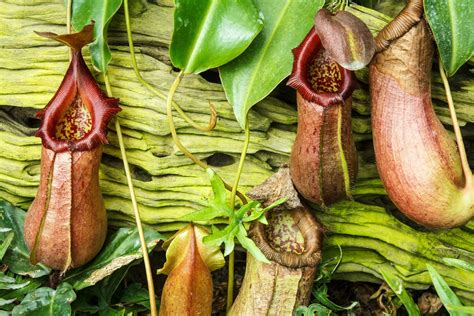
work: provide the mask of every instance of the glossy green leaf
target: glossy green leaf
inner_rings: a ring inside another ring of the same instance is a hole
[[[295,316],[311,316],[315,315],[322,316],[328,316],[333,314],[331,310],[327,308],[320,304],[315,303],[308,306],[299,306],[295,311]]]
[[[252,0],[175,0],[174,29],[170,50],[171,60],[174,66],[181,69],[186,73],[197,73],[223,65],[241,54],[250,44],[263,27],[263,21]]]
[[[7,234],[3,237],[3,241],[0,244],[0,261],[2,260],[12,241],[15,235],[11,229],[7,229],[9,230],[7,231],[2,232]]]
[[[18,283],[16,278],[5,275],[3,272],[0,272],[0,290],[15,290],[23,288],[29,284],[31,282],[27,281],[23,282],[20,280]]]
[[[10,304],[16,301],[16,299],[7,299],[9,300],[1,298],[0,299],[0,307],[6,305]]]
[[[46,267],[42,265],[31,265],[29,258],[29,251],[24,240],[23,231],[24,221],[26,213],[22,210],[13,206],[5,201],[0,201],[0,227],[11,229],[14,234],[14,237],[10,243],[9,247],[6,251],[1,263],[8,265],[10,271],[19,275],[26,275],[33,278],[37,278],[49,274],[50,270]],[[4,243],[9,238],[8,234],[0,233],[0,242]]]
[[[21,288],[13,290],[0,290],[0,297],[7,300],[12,299],[18,300],[19,301],[27,294],[32,292],[43,285],[43,282],[38,279],[32,279],[30,278],[26,281],[29,283],[25,286],[22,286]],[[17,282],[21,282],[25,280],[20,279],[20,277],[17,277]]]
[[[292,49],[298,46],[312,27],[316,11],[324,5],[324,0],[256,0],[257,6],[263,14],[265,23],[263,30],[255,39],[248,49],[236,59],[220,68],[220,74],[225,92],[229,101],[233,105],[235,116],[243,129],[245,125],[247,113],[251,107],[265,97],[286,77],[291,73],[293,61]]]
[[[253,257],[259,261],[266,263],[270,263],[270,262],[256,245],[253,241],[253,240],[247,237],[247,233],[243,225],[239,223],[239,229],[236,235],[237,238],[240,243]]]
[[[75,30],[79,31],[93,20],[95,21],[94,32],[94,36],[95,40],[89,45],[93,66],[103,73],[107,72],[107,67],[112,57],[110,49],[107,43],[107,37],[108,27],[113,17],[122,5],[122,0],[103,0],[99,1],[95,0],[74,0],[72,3],[72,24]]]
[[[449,305],[462,306],[463,304],[457,296],[442,277],[431,265],[427,264],[427,268],[429,272],[435,289],[443,305]],[[452,316],[467,316],[468,314],[463,312],[459,312],[451,311],[450,314]]]
[[[449,304],[445,306],[448,311],[451,312],[459,312],[466,313],[472,315],[474,315],[474,306],[465,306],[451,305]]]
[[[136,228],[122,228],[109,237],[105,244],[106,245],[95,259],[84,267],[71,271],[64,280],[72,284],[75,290],[79,290],[95,284],[110,275],[115,271],[127,265],[138,259],[142,258],[142,254],[140,244],[138,233]],[[147,243],[148,250],[151,251],[162,238],[160,234],[152,229],[145,227],[144,229],[145,239]]]
[[[443,261],[449,265],[460,268],[465,270],[474,272],[474,264],[460,259],[452,258],[443,258]]]
[[[63,282],[58,287],[56,290],[48,287],[44,287],[37,289],[33,292],[26,295],[19,305],[15,306],[12,312],[12,316],[19,315],[46,316],[67,315],[71,315],[71,303],[76,299],[76,295],[71,285],[67,283]]]
[[[448,76],[452,76],[464,63],[470,59],[474,52],[474,35],[473,31],[474,11],[473,3],[469,1],[451,0],[424,0],[425,13],[437,44],[439,53]]]
[[[150,307],[149,297],[149,293],[147,289],[142,287],[141,283],[131,283],[126,289],[122,291],[122,294],[120,298],[120,303],[123,305],[132,305],[136,304],[141,305],[149,309]]]
[[[409,316],[416,316],[421,315],[417,305],[409,294],[404,287],[401,280],[390,272],[390,270],[384,268],[380,270],[380,271],[385,281],[400,300],[403,304],[408,312]]]

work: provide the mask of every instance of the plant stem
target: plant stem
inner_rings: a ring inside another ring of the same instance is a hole
[[[448,105],[453,125],[456,140],[458,148],[460,155],[462,167],[465,179],[465,188],[472,188],[472,172],[469,165],[465,148],[460,128],[455,110],[450,88],[441,60],[439,62],[439,69],[442,80],[445,88]]]
[[[149,259],[147,246],[145,238],[139,212],[129,166],[124,144],[121,128],[118,117],[115,117],[115,127],[116,131],[122,158],[126,176],[133,208],[135,218],[141,245],[146,273],[150,304],[150,311],[152,316],[156,316],[157,314],[153,276]],[[104,73],[104,79],[108,97],[112,96],[111,86],[107,73]]]
[[[72,30],[71,25],[72,7],[72,1],[74,0],[67,0],[66,16],[67,32],[69,34],[70,34]],[[72,59],[72,49],[69,49],[69,61],[73,60]]]
[[[245,161],[250,141],[250,132],[248,120],[246,120],[245,129],[245,138],[244,145],[242,150],[237,172],[232,189],[230,202],[230,206],[233,210],[235,207],[235,202],[236,194]],[[226,306],[228,312],[232,305],[233,302],[234,278],[235,255],[233,250],[229,256],[228,271],[227,301],[227,305]]]
[[[174,124],[172,109],[172,101],[175,93],[184,75],[182,70],[178,75],[171,86],[169,92],[167,99],[166,111],[167,111],[168,122],[171,134],[174,142],[178,148],[184,155],[190,159],[195,163],[204,169],[208,169],[208,165],[195,156],[190,152],[187,149],[180,141]],[[240,200],[245,204],[247,201],[244,195],[238,191],[235,191]],[[232,187],[224,181],[223,181],[226,189],[232,192],[235,189]]]
[[[128,0],[124,0],[124,8],[126,27],[129,46],[131,57],[132,65],[137,78],[142,84],[156,95],[164,100],[167,98],[166,95],[161,92],[144,80],[138,68],[135,54],[133,41],[130,23],[128,3]],[[211,114],[208,125],[203,127],[198,124],[184,112],[181,108],[177,103],[173,101],[172,103],[175,109],[185,121],[193,127],[201,131],[211,131],[215,127],[217,120],[217,113],[215,107],[210,103],[209,103]]]

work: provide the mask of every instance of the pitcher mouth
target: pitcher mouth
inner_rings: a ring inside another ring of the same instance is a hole
[[[106,136],[107,126],[113,115],[120,111],[117,98],[107,97],[101,90],[86,65],[79,50],[73,52],[72,60],[68,70],[57,92],[45,108],[36,115],[42,120],[36,135],[42,139],[43,146],[56,152],[73,151],[82,151],[91,150],[96,147],[108,143]]]
[[[272,211],[269,216],[269,221],[270,225],[264,225],[259,222],[255,222],[252,227],[250,234],[255,243],[267,258],[284,266],[291,268],[314,267],[321,261],[322,231],[319,222],[314,218],[309,210],[302,206],[295,209],[289,210]]]
[[[311,102],[314,102],[324,107],[342,103],[351,95],[356,86],[356,80],[352,71],[344,68],[335,62],[332,58],[328,56],[314,27],[313,27],[299,46],[293,50],[294,57],[293,70],[287,84],[295,89],[301,94],[303,98]]]

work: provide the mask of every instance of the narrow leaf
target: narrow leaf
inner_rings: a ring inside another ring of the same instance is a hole
[[[181,69],[186,73],[197,73],[223,65],[241,54],[249,45],[262,28],[263,24],[261,17],[252,0],[175,0],[174,29],[170,50],[171,60],[174,66]]]
[[[112,57],[110,49],[107,43],[107,37],[108,27],[113,17],[122,5],[122,0],[103,0],[99,1],[93,0],[74,0],[72,3],[72,24],[75,30],[81,30],[84,26],[88,24],[93,20],[95,21],[94,30],[94,36],[95,40],[89,46],[93,64],[100,72],[105,73]]]
[[[183,216],[179,218],[179,221],[187,221],[192,222],[201,221],[205,222],[215,218],[227,215],[227,213],[221,208],[214,208],[209,207],[202,209]]]
[[[380,271],[385,281],[400,300],[403,304],[408,312],[409,316],[416,316],[421,315],[417,305],[415,303],[412,298],[403,286],[402,282],[399,278],[394,275],[387,269],[381,269]]]
[[[219,204],[225,205],[226,203],[226,198],[227,194],[223,180],[219,177],[217,173],[215,173],[212,169],[208,168],[207,171],[210,181],[213,193],[213,200],[217,202]]]
[[[469,271],[474,272],[474,264],[471,263],[463,260],[452,258],[443,258],[443,261],[447,263],[449,265],[463,269]]]
[[[448,304],[448,305],[445,306],[448,311],[451,312],[458,312],[467,313],[471,315],[473,315],[474,313],[474,306],[460,306]]]
[[[261,251],[250,238],[247,237],[247,233],[243,225],[239,225],[239,230],[236,236],[241,245],[254,257],[259,261],[266,263],[270,263],[270,262]]]
[[[472,2],[468,1],[450,0],[424,0],[425,13],[437,44],[439,53],[448,76],[452,76],[465,62],[469,60],[474,52],[474,38],[472,21],[474,21],[474,8]]]
[[[312,26],[315,13],[324,4],[324,0],[257,0],[256,4],[264,16],[265,24],[263,29],[246,51],[236,59],[220,68],[220,74],[225,92],[229,101],[233,105],[235,116],[243,129],[245,125],[247,113],[251,107],[266,96],[286,77],[291,73],[293,57],[291,50],[298,46]]]
[[[442,277],[431,265],[427,264],[427,268],[430,274],[433,284],[438,295],[443,305],[451,305],[462,306],[462,303],[446,282]],[[450,316],[467,316],[467,313],[459,312],[454,312],[450,312]]]
[[[11,230],[7,233],[2,242],[0,245],[0,261],[2,260],[5,254],[13,239],[15,235],[11,229],[9,229]]]

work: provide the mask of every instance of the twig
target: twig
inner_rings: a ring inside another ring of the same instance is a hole
[[[136,225],[138,230],[146,273],[147,282],[149,294],[151,316],[157,316],[157,311],[153,278],[150,261],[149,259],[147,246],[144,234],[139,212],[129,166],[124,144],[121,128],[118,118],[115,118],[115,127],[116,131],[122,158],[126,176],[133,208]],[[107,73],[104,73],[104,79],[108,97],[112,96],[111,86]]]

